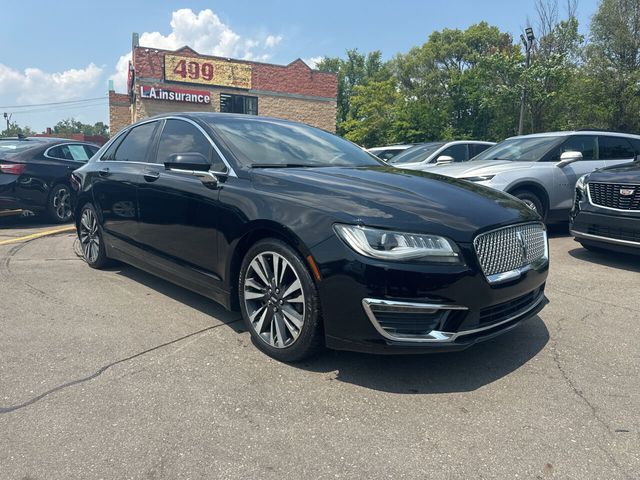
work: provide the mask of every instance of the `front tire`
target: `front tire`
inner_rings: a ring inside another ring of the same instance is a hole
[[[47,201],[47,215],[52,222],[59,224],[67,223],[72,219],[72,195],[70,187],[64,184],[56,184],[52,188]]]
[[[274,239],[266,239],[257,243],[247,252],[241,265],[239,281],[239,301],[243,319],[257,347],[270,356],[283,362],[295,362],[310,357],[321,349],[323,342],[322,324],[317,289],[305,264],[298,254],[284,242]]]
[[[541,199],[537,195],[533,193],[528,190],[517,190],[511,194],[519,199],[524,203],[532,210],[539,214],[543,221],[546,217],[546,211],[545,206]]]
[[[108,265],[110,260],[107,256],[97,214],[92,204],[86,203],[80,211],[80,215],[77,226],[77,231],[84,260],[92,268],[100,269]]]

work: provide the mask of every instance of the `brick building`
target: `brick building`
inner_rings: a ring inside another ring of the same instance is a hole
[[[196,111],[227,112],[253,114],[283,118],[306,123],[335,133],[336,116],[337,78],[335,74],[313,70],[299,58],[287,66],[201,55],[187,46],[175,51],[153,49],[138,45],[138,36],[134,33],[127,93],[116,93],[110,86],[109,97],[109,118],[111,135],[132,122],[153,115],[175,111]]]

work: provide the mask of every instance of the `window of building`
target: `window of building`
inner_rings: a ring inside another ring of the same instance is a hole
[[[226,170],[225,165],[207,138],[193,125],[185,121],[180,120],[168,119],[160,137],[156,162],[163,164],[168,161],[171,155],[183,153],[199,153],[209,160],[212,165],[212,170],[221,172]]]
[[[258,97],[241,95],[227,94],[220,94],[220,111],[228,113],[238,113],[254,115],[258,115]]]

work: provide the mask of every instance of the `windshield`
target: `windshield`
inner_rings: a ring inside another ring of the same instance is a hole
[[[508,139],[488,149],[474,157],[472,161],[487,160],[500,160],[530,162],[539,161],[550,149],[558,144],[565,137],[557,136],[546,136],[542,137],[523,137]]]
[[[408,149],[389,160],[389,162],[395,165],[400,164],[415,163],[424,161],[438,149],[445,144],[441,142],[431,142],[433,143],[422,144]]]
[[[8,155],[22,152],[31,148],[34,148],[41,145],[43,142],[35,142],[31,140],[28,141],[24,140],[0,140],[0,155],[4,156]]]
[[[240,163],[247,167],[272,166],[304,166],[317,167],[340,166],[361,166],[382,165],[381,161],[356,145],[337,136],[316,128],[300,124],[274,120],[261,120],[254,117],[249,119],[237,118],[216,118],[206,119],[220,134],[227,142]]]

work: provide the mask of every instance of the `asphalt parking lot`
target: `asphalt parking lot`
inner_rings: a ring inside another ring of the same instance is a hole
[[[73,232],[21,241],[16,239],[53,228],[28,219],[0,220],[0,299],[0,479],[184,478],[537,478],[588,479],[638,478],[640,470],[640,306],[640,258],[589,253],[560,230],[551,239],[551,269],[547,290],[551,303],[537,316],[505,335],[461,353],[424,356],[383,357],[330,351],[311,361],[294,366],[273,361],[254,348],[236,313],[228,313],[207,299],[124,265],[101,271],[89,269],[75,253]]]

